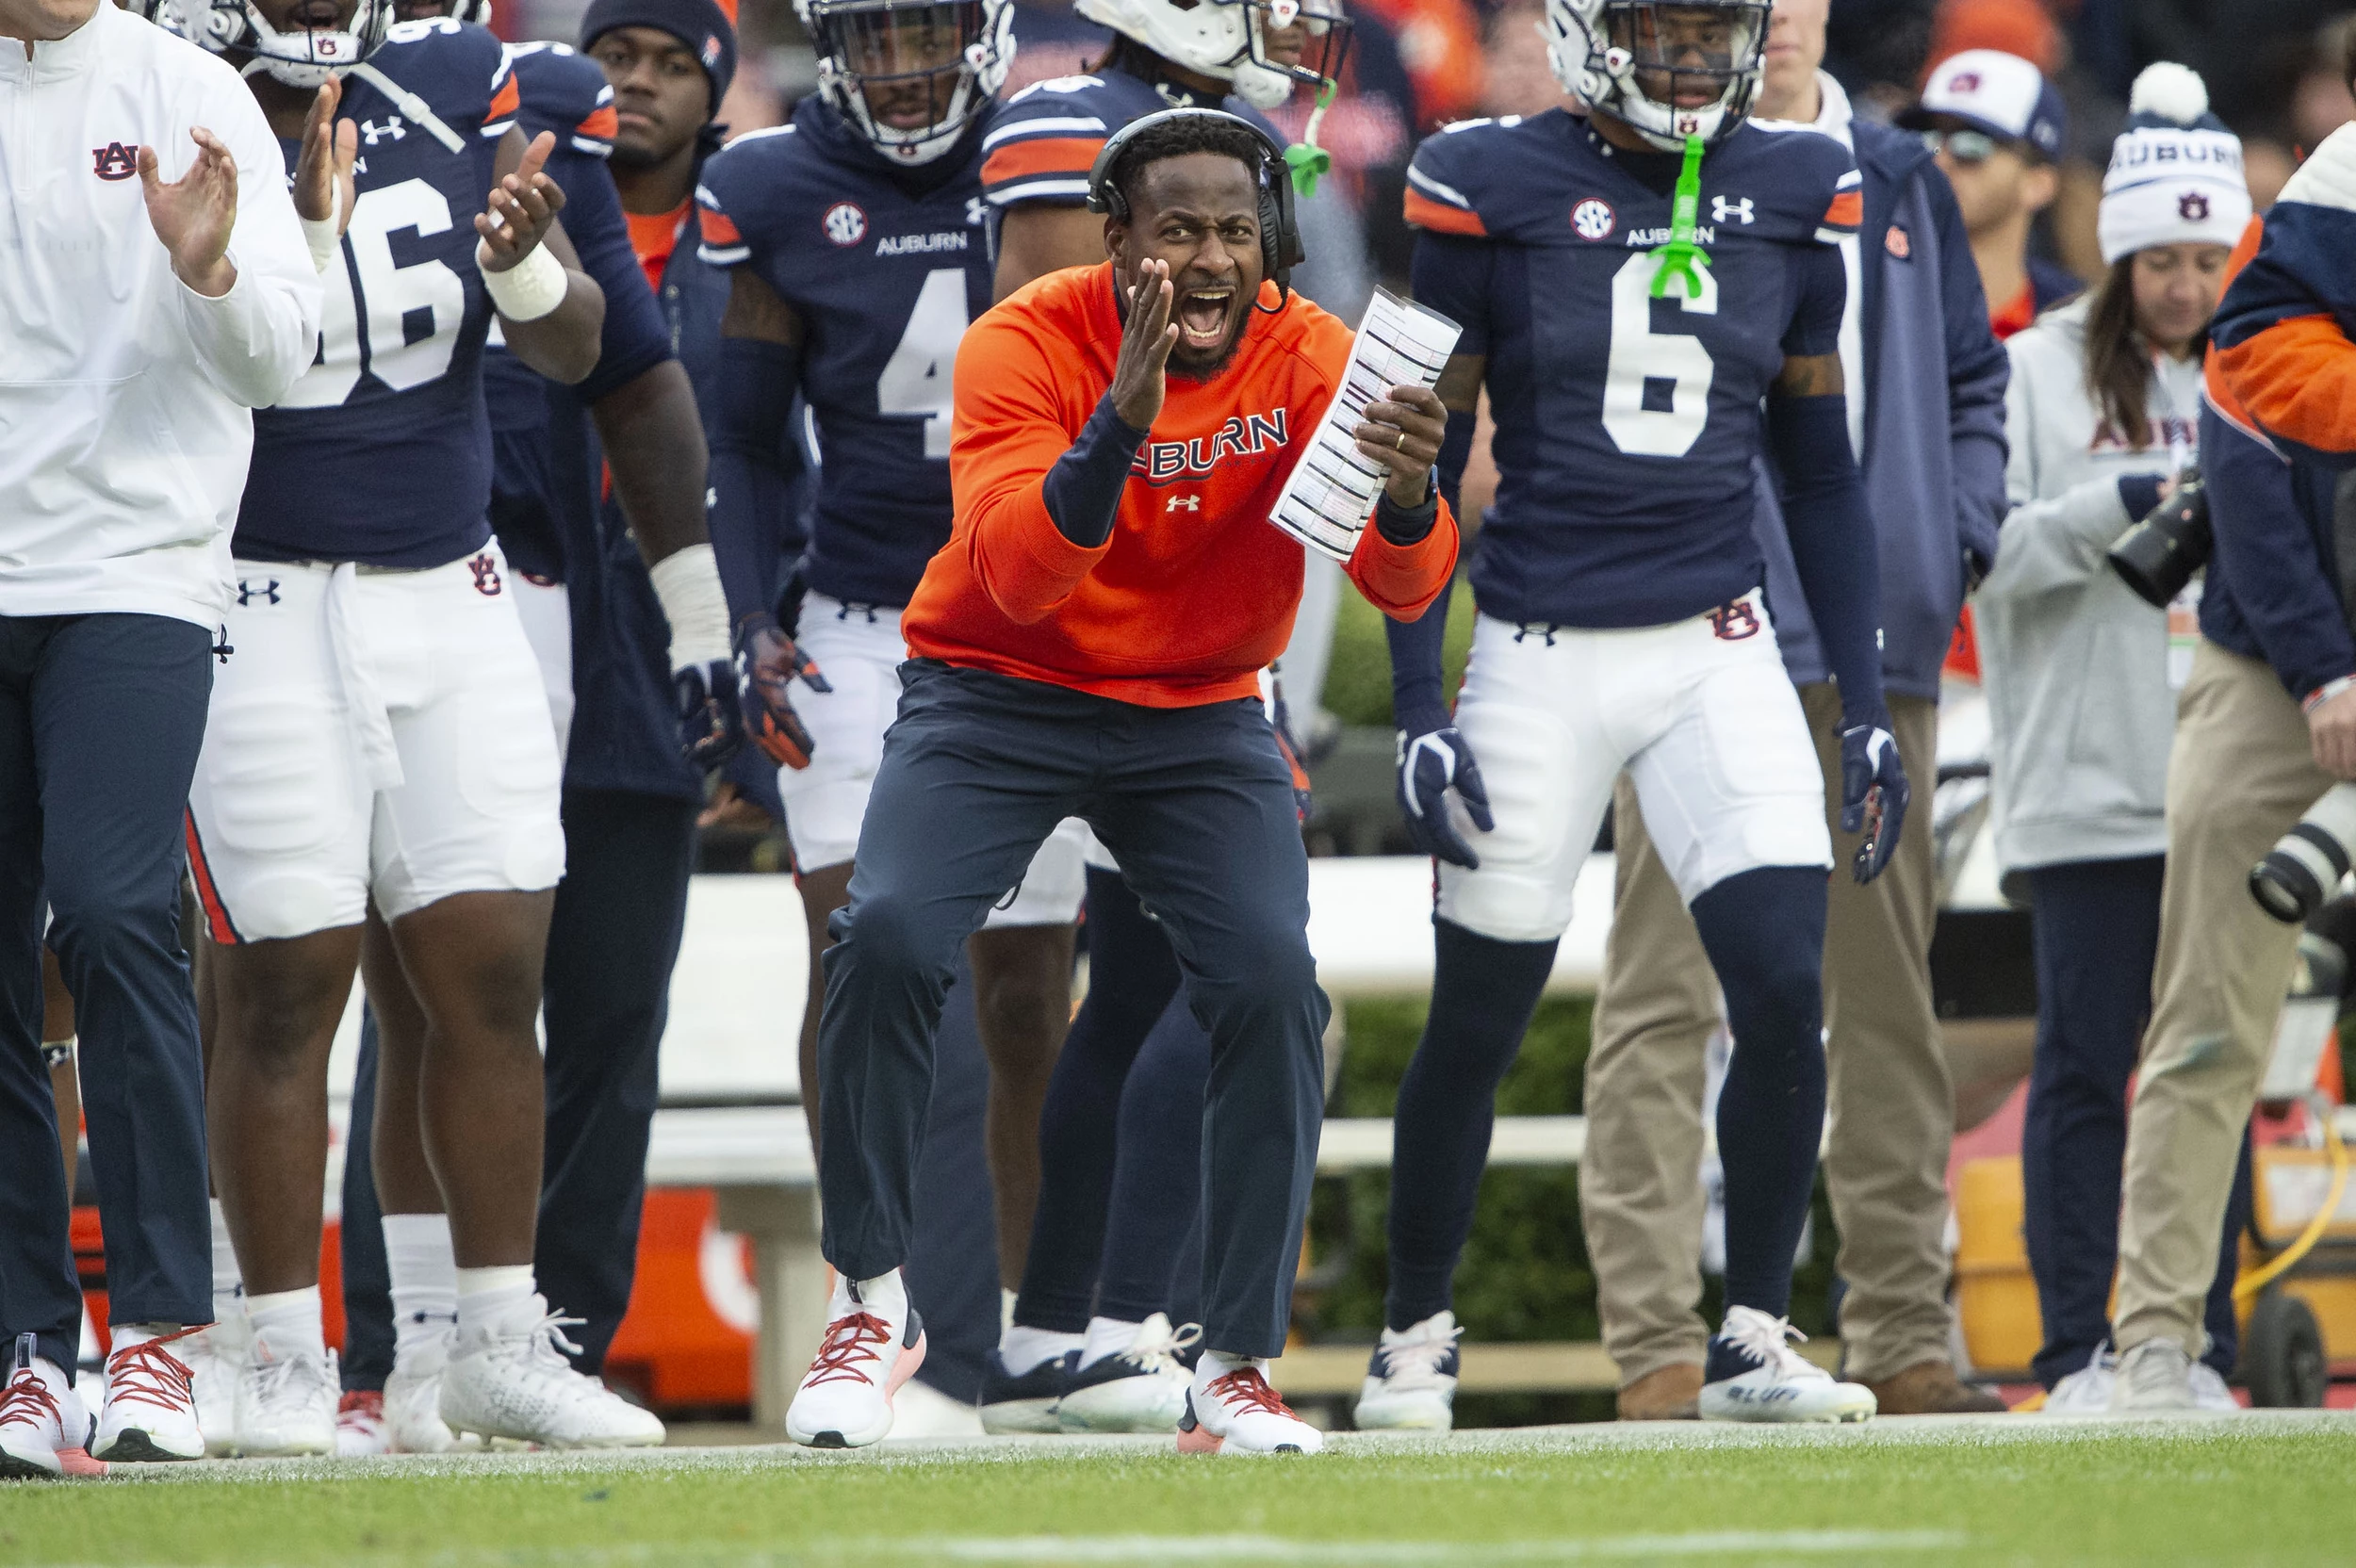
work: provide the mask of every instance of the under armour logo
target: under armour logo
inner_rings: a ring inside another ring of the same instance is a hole
[[[1713,220],[1720,224],[1735,220],[1747,225],[1754,221],[1753,201],[1748,197],[1730,202],[1725,195],[1717,195],[1712,198]]]
[[[372,120],[363,121],[359,127],[367,145],[373,146],[381,139],[400,140],[407,134],[400,116],[392,114],[382,126]]]
[[[486,552],[471,559],[467,564],[473,574],[475,590],[487,596],[495,596],[502,592],[502,581],[497,567],[497,561]]]
[[[984,198],[977,196],[969,198],[966,207],[966,222],[968,226],[978,226],[984,223],[987,210],[987,205]]]
[[[237,601],[240,608],[249,606],[254,598],[258,596],[264,598],[269,604],[275,605],[281,603],[280,580],[269,579],[264,585],[257,587],[245,580],[239,580],[237,587]]]
[[[136,154],[131,147],[120,141],[113,141],[101,148],[93,149],[94,172],[98,178],[107,181],[120,181],[131,177],[137,171]]]
[[[1171,497],[1165,511],[1173,512],[1184,509],[1193,514],[1199,512],[1202,498],[1199,494],[1181,497]]]

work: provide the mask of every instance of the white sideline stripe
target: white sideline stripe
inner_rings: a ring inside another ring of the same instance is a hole
[[[1103,132],[1106,130],[1105,122],[1098,117],[1029,118],[995,129],[985,135],[982,149],[987,152],[1011,139],[1041,137],[1076,132]]]
[[[873,1554],[938,1555],[954,1560],[976,1562],[1082,1563],[1275,1561],[1286,1563],[1445,1564],[1460,1562],[1545,1562],[1742,1555],[1822,1556],[1956,1550],[1967,1545],[1969,1538],[1959,1531],[1788,1530],[1635,1535],[1551,1542],[1408,1541],[1312,1541],[1263,1536],[1145,1536],[912,1539],[871,1544]]]
[[[1461,191],[1424,173],[1411,164],[1407,173],[1408,180],[1453,204],[1470,210],[1473,204]]]

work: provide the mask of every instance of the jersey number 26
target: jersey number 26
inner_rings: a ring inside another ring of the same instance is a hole
[[[459,273],[438,258],[397,265],[389,241],[394,233],[409,229],[423,237],[447,233],[454,224],[448,198],[424,179],[413,178],[360,193],[344,237],[343,266],[333,266],[324,279],[326,297],[319,358],[283,400],[281,407],[318,407],[342,404],[366,371],[397,392],[435,381],[448,370],[466,307],[466,286]]]

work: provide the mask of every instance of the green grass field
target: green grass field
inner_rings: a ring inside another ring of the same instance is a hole
[[[506,1564],[591,1568],[609,1563],[1440,1565],[1642,1560],[1723,1563],[2345,1563],[2356,1558],[2356,1420],[2318,1414],[2130,1425],[1917,1421],[1834,1430],[1555,1429],[1464,1434],[1438,1444],[1345,1438],[1322,1457],[1292,1460],[1181,1460],[1160,1440],[1006,1440],[835,1457],[768,1448],[682,1450],[615,1459],[526,1455],[472,1460],[133,1467],[120,1481],[0,1486],[0,1564]]]

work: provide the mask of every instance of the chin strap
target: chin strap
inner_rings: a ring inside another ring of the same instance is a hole
[[[1674,190],[1671,237],[1661,253],[1661,261],[1649,288],[1652,299],[1666,298],[1673,278],[1679,281],[1685,301],[1698,299],[1710,262],[1696,241],[1701,164],[1705,148],[1704,139],[1696,135],[1687,137],[1682,164]]]

